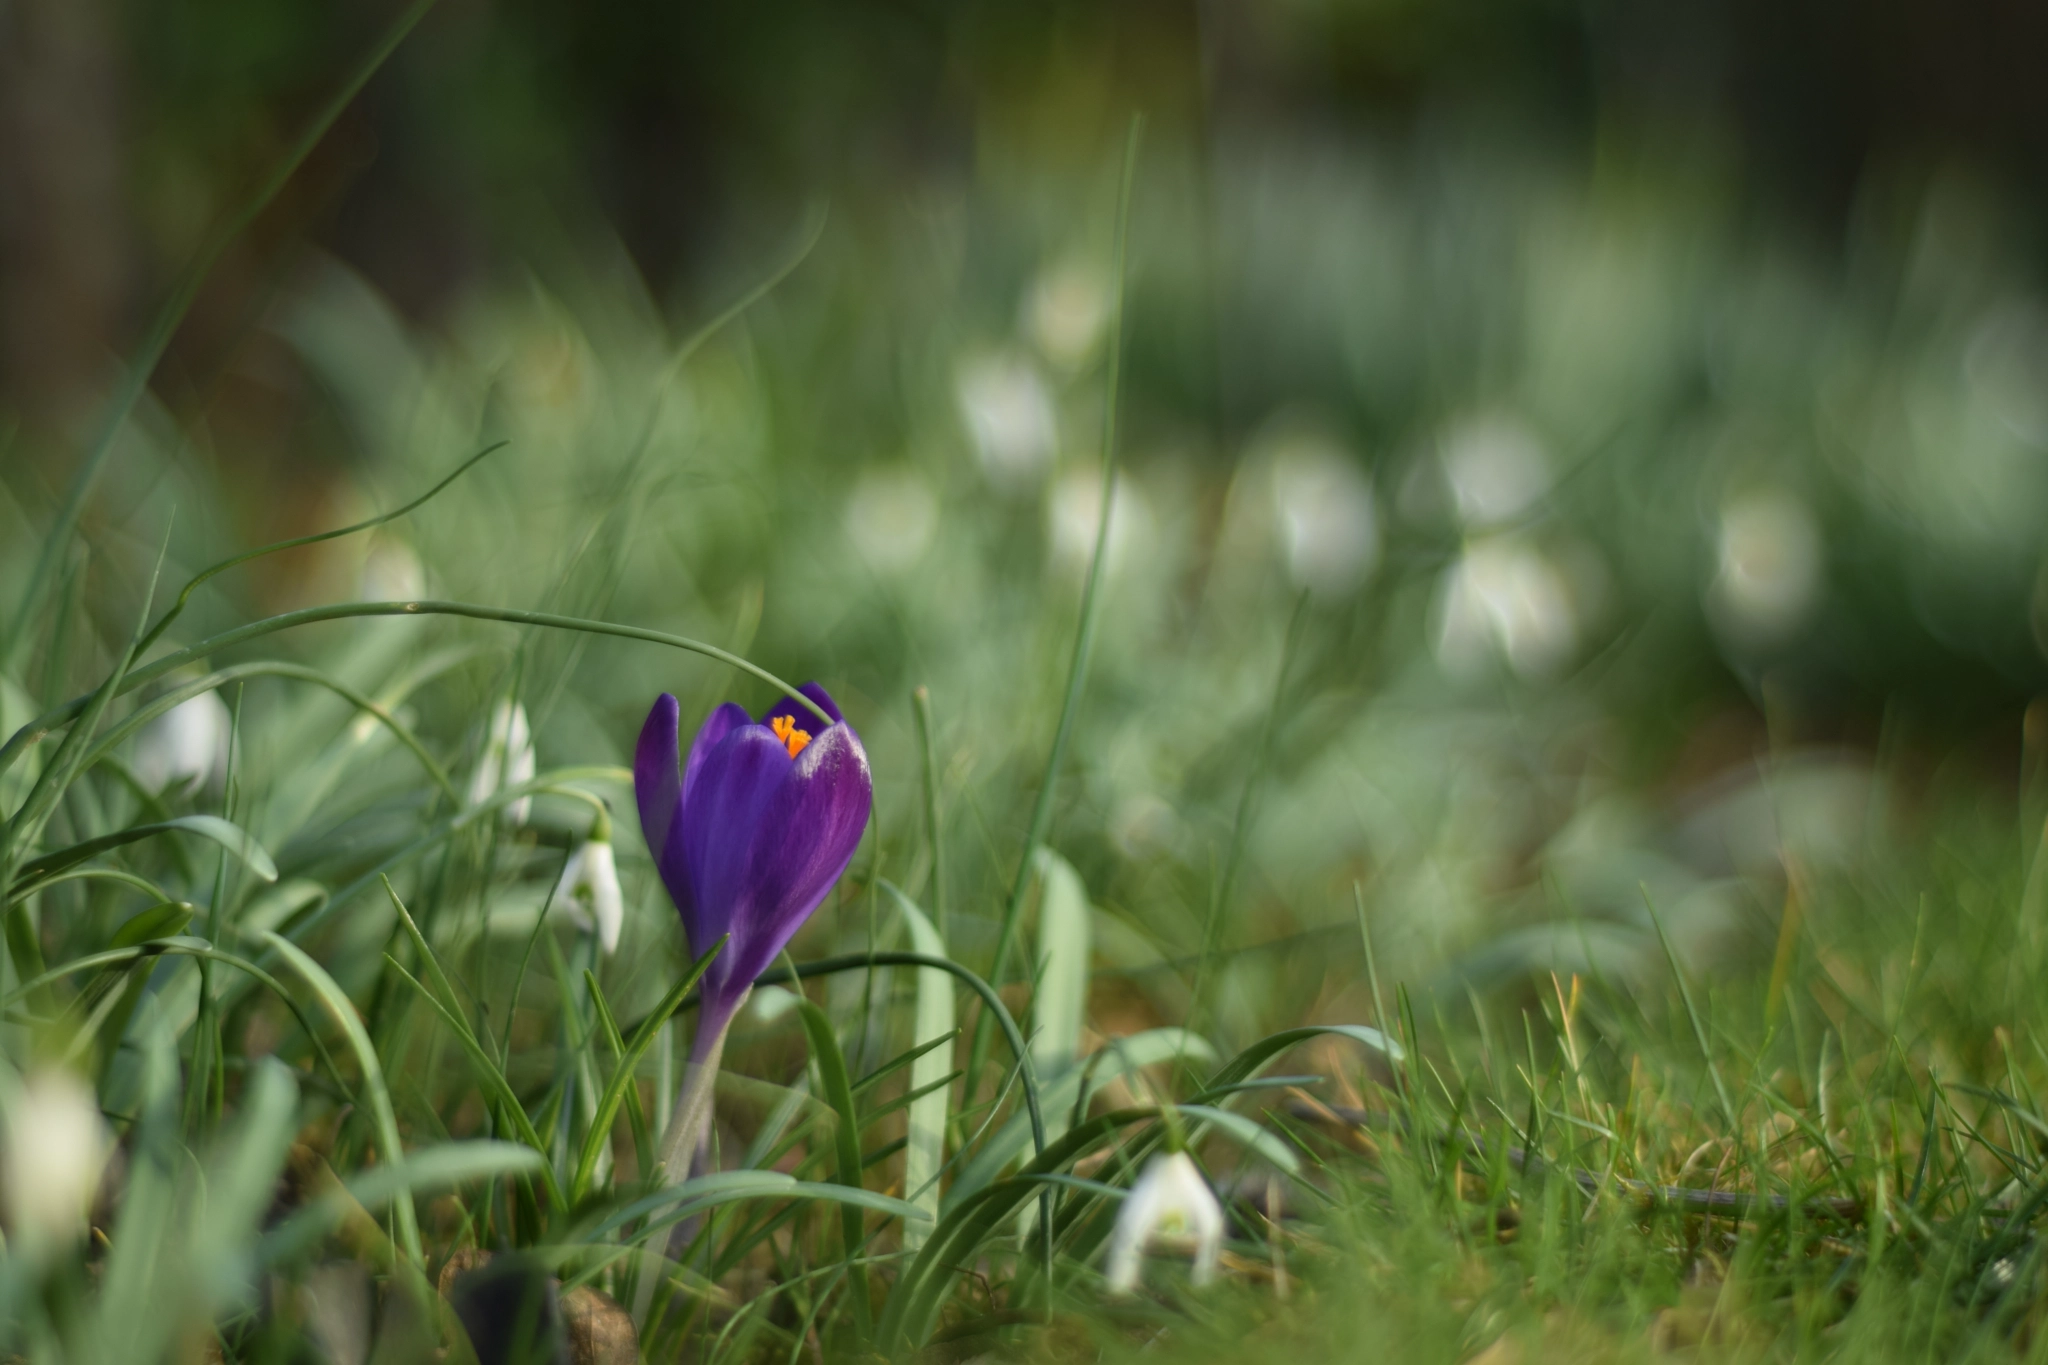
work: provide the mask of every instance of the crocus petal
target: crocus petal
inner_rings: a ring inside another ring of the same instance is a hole
[[[743,941],[736,934],[734,970],[739,979],[749,982],[768,966],[845,871],[859,845],[870,814],[872,781],[866,756],[851,728],[836,722],[806,747],[793,763],[787,780],[774,789],[762,822],[772,839],[757,842],[749,879],[755,914]]]
[[[696,774],[700,771],[705,760],[721,741],[736,728],[752,723],[744,707],[728,702],[714,709],[706,719],[693,742],[683,771],[681,792],[684,800],[688,800],[688,795]]]
[[[824,727],[813,712],[801,702],[785,696],[761,717],[760,723],[772,729],[775,718],[786,716],[794,722],[796,728],[816,737]],[[843,721],[843,716],[829,695],[815,681],[798,687],[797,691],[815,703],[836,723]]]
[[[688,895],[688,884],[678,868],[673,876],[664,853],[681,800],[681,782],[678,766],[680,704],[672,694],[663,693],[657,698],[644,724],[636,746],[634,761],[634,786],[644,839],[667,888],[680,907]]]
[[[669,856],[679,855],[689,883],[688,906],[678,900],[692,954],[702,954],[719,935],[746,936],[763,910],[752,870],[771,861],[787,833],[769,822],[776,794],[797,769],[779,740],[764,726],[750,724],[732,729],[702,761],[690,785],[689,800],[679,808],[667,850]],[[736,940],[707,971],[706,987],[713,990],[732,980],[743,986],[752,980],[735,978],[735,959],[742,945]]]

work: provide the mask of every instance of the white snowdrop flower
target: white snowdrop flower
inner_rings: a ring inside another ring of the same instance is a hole
[[[210,690],[181,703],[147,723],[137,737],[133,757],[133,773],[147,790],[158,793],[174,785],[188,792],[216,782],[226,773],[233,719],[217,692]]]
[[[1181,831],[1181,821],[1171,805],[1156,795],[1143,793],[1123,797],[1112,807],[1109,824],[1112,842],[1125,859],[1137,860],[1171,850],[1177,842]]]
[[[1214,1279],[1224,1228],[1223,1210],[1193,1160],[1184,1151],[1153,1156],[1121,1206],[1113,1231],[1107,1264],[1107,1286],[1114,1295],[1134,1292],[1139,1282],[1142,1256],[1149,1247],[1159,1246],[1194,1253],[1193,1284],[1199,1288]]]
[[[501,699],[494,707],[483,749],[473,772],[468,794],[469,804],[475,806],[488,800],[502,789],[530,781],[536,774],[536,758],[524,705]],[[506,808],[505,817],[512,825],[523,825],[530,814],[531,797],[520,797]]]
[[[1446,434],[1441,451],[1442,464],[1461,518],[1468,527],[1479,528],[1502,525],[1521,515],[1549,490],[1551,474],[1543,448],[1532,432],[1512,418],[1495,416],[1471,419],[1456,425]]]
[[[844,526],[859,555],[879,572],[894,573],[912,568],[929,546],[939,521],[938,500],[927,483],[914,469],[898,468],[865,470],[856,483],[844,511]]]
[[[1274,507],[1288,572],[1298,585],[1320,594],[1339,595],[1354,589],[1371,571],[1378,558],[1378,527],[1371,485],[1348,453],[1317,438],[1289,439],[1274,455],[1271,472]]]
[[[800,996],[778,985],[756,986],[749,998],[749,1006],[758,1022],[767,1024],[776,1022],[798,1006]]]
[[[623,919],[623,897],[607,820],[569,857],[555,892],[557,902],[578,927],[596,932],[602,951],[608,955],[617,950]]]
[[[1066,473],[1057,481],[1047,506],[1051,560],[1060,571],[1078,576],[1086,572],[1100,527],[1102,500],[1101,470],[1082,466]],[[1149,506],[1129,475],[1118,478],[1111,506],[1104,564],[1106,572],[1113,572],[1136,551],[1140,554],[1152,535],[1152,520]]]
[[[1780,639],[1804,621],[1819,598],[1822,584],[1823,544],[1820,529],[1802,499],[1781,489],[1761,489],[1737,495],[1722,506],[1718,531],[1718,570],[1708,592],[1708,610],[1717,627],[1734,645],[1758,646]]]
[[[1516,538],[1503,536],[1475,540],[1446,574],[1439,600],[1436,650],[1440,663],[1451,673],[1468,676],[1480,672],[1494,660],[1504,660],[1515,673],[1528,679],[1546,676],[1567,662],[1578,645],[1579,621],[1570,586],[1562,573],[1540,551]]]
[[[1049,267],[1040,273],[1027,292],[1023,309],[1024,330],[1050,362],[1065,370],[1077,369],[1092,355],[1100,339],[1109,314],[1110,294],[1100,271],[1080,262],[1068,261]]]
[[[0,1188],[4,1188],[7,1232],[14,1250],[64,1247],[82,1236],[89,1211],[113,1144],[92,1089],[72,1072],[48,1068],[29,1075],[0,1111]]]
[[[1058,449],[1058,423],[1052,397],[1036,367],[1024,356],[1007,351],[964,362],[956,372],[956,399],[985,475],[999,489],[1015,493],[1033,486],[1047,472]]]
[[[426,594],[426,574],[419,556],[409,543],[396,537],[379,535],[371,544],[358,583],[358,600],[369,602],[404,602],[417,600]]]

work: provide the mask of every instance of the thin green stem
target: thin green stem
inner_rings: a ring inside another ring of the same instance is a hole
[[[1144,122],[1142,114],[1134,116],[1128,129],[1115,223],[1102,445],[1102,477],[1096,534],[1082,593],[1079,624],[1067,675],[1065,693],[1054,738],[1034,803],[997,940],[989,981],[1000,987],[1009,964],[1022,908],[1029,890],[1035,853],[1049,829],[1056,785],[1079,710],[1097,626],[1116,482],[1117,425],[1125,318],[1125,273],[1131,199]],[[968,1071],[968,1092],[971,1097],[986,1048],[985,1019],[977,1023]]]
[[[69,487],[4,636],[0,636],[0,670],[11,661],[42,601],[55,565],[77,525],[90,492],[120,432],[217,260],[274,198],[365,85],[433,6],[434,0],[416,0],[399,17],[343,85],[314,118],[283,159],[240,210],[206,239],[179,277],[128,368],[88,451]]]
[[[717,647],[685,637],[635,627],[554,614],[436,600],[338,603],[300,610],[237,627],[124,673],[113,695],[121,695],[192,662],[247,641],[303,625],[357,617],[439,615],[584,632],[663,645],[711,657],[771,685],[811,709],[823,725],[833,723],[828,715],[795,687],[749,661]],[[0,749],[0,773],[4,773],[25,749],[86,711],[97,693],[78,697],[49,710],[16,731]]]

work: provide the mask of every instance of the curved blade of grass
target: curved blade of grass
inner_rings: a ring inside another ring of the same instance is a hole
[[[277,542],[232,556],[205,569],[188,581],[173,604],[145,635],[138,648],[143,650],[160,637],[182,612],[197,589],[211,579],[239,565],[273,554],[370,530],[403,517],[430,501],[487,456],[508,445],[509,441],[501,440],[486,446],[466,459],[440,481],[414,500],[394,510],[345,527]]]
[[[925,1211],[935,1225],[939,1213],[945,1137],[949,1118],[950,1084],[943,1084],[952,1070],[953,1048],[932,1046],[911,1062],[910,1091],[923,1093],[910,1103],[907,1120],[903,1192],[911,1203]],[[915,1047],[946,1039],[956,1032],[954,987],[949,974],[929,968],[917,970],[912,1041]],[[882,882],[908,923],[913,949],[928,956],[946,957],[945,945],[936,926],[893,884]],[[904,1250],[915,1251],[929,1235],[930,1227],[922,1223],[909,1223],[902,1232]]]
[[[1125,270],[1132,191],[1144,123],[1143,116],[1134,116],[1128,130],[1115,220],[1101,448],[1103,465],[1096,533],[1082,592],[1080,618],[1055,735],[1028,822],[1026,838],[998,934],[989,980],[999,985],[1004,978],[1033,867],[1034,855],[1049,831],[1055,787],[1078,712],[1099,617],[1100,597],[1117,477],[1117,427],[1125,318]],[[984,1052],[980,1027],[970,1054],[970,1092]]]
[[[153,966],[136,963],[123,971],[108,969],[98,974],[78,995],[72,1008],[90,1008],[92,1012],[67,1049],[74,1056],[83,1052],[103,1030],[111,1041],[102,1053],[98,1079],[104,1085],[134,1012],[153,974]],[[110,947],[129,948],[154,940],[180,936],[197,909],[191,903],[166,899],[128,919],[112,936]],[[108,999],[117,988],[120,995]]]
[[[71,881],[106,881],[125,886],[149,896],[158,904],[176,899],[160,886],[146,878],[124,870],[111,868],[74,868],[46,878],[40,883],[41,890]]]
[[[825,725],[831,718],[792,685],[746,659],[704,642],[663,632],[576,617],[441,600],[403,602],[356,602],[331,604],[289,612],[234,628],[130,670],[124,665],[99,691],[50,708],[15,732],[0,748],[0,773],[4,773],[24,750],[93,707],[105,691],[109,700],[195,661],[245,642],[299,626],[335,620],[382,616],[445,616],[580,632],[662,645],[713,658],[770,685],[806,707]]]
[[[18,606],[0,643],[0,672],[9,664],[48,588],[49,579],[82,514],[86,500],[120,432],[215,262],[275,197],[353,99],[433,5],[434,0],[416,0],[396,20],[245,204],[205,240],[176,282],[139,347],[74,478],[31,571]]]
[[[459,1010],[444,1004],[427,985],[419,981],[387,955],[386,960],[400,977],[415,988],[448,1026],[475,1070],[476,1076],[501,1118],[514,1129],[519,1141],[544,1158],[549,1155],[549,1147],[536,1128],[496,1061],[480,1043]],[[544,1161],[539,1170],[553,1205],[560,1207],[565,1204],[554,1168]]]
[[[644,1017],[629,1040],[598,1103],[580,1154],[571,1187],[573,1199],[580,1200],[587,1192],[612,1125],[639,1064],[670,1017],[682,1004],[730,937],[726,935],[713,944],[649,1014]]]
[[[814,1002],[799,996],[797,1005],[819,1075],[823,1097],[839,1115],[834,1134],[838,1184],[852,1188],[861,1188],[863,1163],[859,1140],[859,1119],[844,1058],[829,1017]],[[842,1206],[841,1222],[850,1298],[853,1304],[857,1329],[863,1341],[873,1334],[865,1267],[858,1263],[864,1240],[864,1219],[858,1206]]]
[[[80,769],[85,748],[111,701],[124,692],[137,651],[134,641],[142,631],[140,619],[135,632],[102,685],[93,692],[74,701],[80,721],[69,730],[55,755],[42,767],[22,804],[0,827],[0,888],[12,887],[20,852],[35,846],[46,821]],[[140,617],[145,620],[168,547],[168,534],[145,595]],[[0,773],[6,769],[5,749],[0,747]]]
[[[273,992],[293,1015],[311,1041],[321,1061],[346,1098],[353,1102],[352,1088],[347,1085],[301,1006],[284,986],[259,965],[237,955],[217,949],[203,939],[180,936],[108,950],[74,959],[21,984],[0,1003],[0,1008],[9,1008],[48,984],[83,971],[134,964],[158,956],[188,956],[221,963],[238,970]]]
[[[877,1344],[883,1352],[895,1358],[923,1344],[944,1301],[953,1275],[973,1263],[983,1242],[1027,1201],[1048,1191],[1037,1177],[1062,1173],[1062,1168],[1098,1149],[1132,1124],[1157,1121],[1161,1115],[1155,1107],[1123,1109],[1084,1122],[1046,1148],[1016,1176],[983,1189],[946,1215],[892,1290],[878,1328]]]
[[[114,849],[167,832],[186,832],[209,839],[236,856],[262,880],[274,883],[278,873],[272,858],[253,837],[232,822],[210,815],[190,815],[125,829],[52,852],[22,864],[7,898],[11,901],[31,893],[47,877]]]
[[[530,1174],[544,1167],[544,1159],[525,1145],[489,1139],[449,1143],[413,1152],[403,1163],[380,1165],[304,1208],[264,1236],[257,1245],[253,1259],[258,1265],[273,1265],[308,1248],[340,1224],[355,1208],[373,1209],[393,1199],[459,1186],[477,1180]]]
[[[1113,1039],[1102,1051],[1091,1055],[1086,1068],[1077,1068],[1043,1085],[1042,1096],[1055,1115],[1071,1114],[1078,1121],[1083,1082],[1100,1083],[1136,1073],[1144,1068],[1186,1057],[1201,1059],[1215,1056],[1208,1042],[1179,1028],[1167,1027]],[[1016,1116],[978,1146],[956,1176],[945,1201],[948,1210],[995,1181],[1004,1169],[1024,1153],[1029,1136]]]
[[[1199,1103],[1177,1105],[1178,1112],[1213,1127],[1291,1176],[1299,1174],[1300,1163],[1296,1154],[1273,1134],[1246,1116]]]
[[[380,1152],[383,1163],[401,1163],[405,1159],[403,1146],[382,1065],[353,1003],[326,971],[299,947],[273,931],[263,931],[262,938],[312,988],[349,1043],[362,1073],[362,1088],[377,1127]],[[396,1206],[398,1243],[413,1265],[423,1264],[423,1253],[416,1215],[410,1200],[401,1199]]]
[[[308,682],[328,689],[386,727],[419,761],[426,773],[451,802],[459,805],[459,796],[444,769],[430,754],[415,734],[384,705],[340,680],[311,667],[279,661],[254,661],[217,670],[162,695],[110,728],[88,754],[82,768],[89,769],[110,755],[123,739],[151,721],[189,699],[250,677],[267,676]]]
[[[834,1183],[805,1182],[781,1171],[737,1170],[696,1177],[636,1201],[607,1216],[582,1237],[591,1243],[641,1218],[666,1209],[635,1236],[635,1246],[646,1240],[648,1235],[712,1208],[745,1199],[783,1198],[843,1204],[913,1221],[927,1217],[920,1210],[900,1199],[861,1188]]]
[[[1022,1034],[999,995],[984,978],[948,958],[921,953],[890,950],[846,955],[795,965],[794,972],[780,967],[770,969],[757,978],[757,984],[776,984],[880,966],[906,966],[945,971],[977,993],[990,1017],[994,1018],[1018,1063],[1035,1152],[1045,1151],[1046,1141],[1039,1082]]]
[[[1320,1036],[1340,1036],[1349,1038],[1398,1062],[1406,1058],[1405,1049],[1377,1029],[1362,1025],[1311,1025],[1280,1031],[1250,1045],[1209,1078],[1197,1100],[1204,1101],[1232,1092],[1233,1088],[1252,1077],[1262,1066],[1296,1044]]]
[[[1085,883],[1071,864],[1048,848],[1040,847],[1036,856],[1041,877],[1036,984],[1031,1013],[1033,1054],[1042,1076],[1054,1075],[1072,1065],[1078,1057],[1089,982],[1090,952],[1090,903]],[[1057,1136],[1059,1117],[1055,1111],[1053,1136]]]

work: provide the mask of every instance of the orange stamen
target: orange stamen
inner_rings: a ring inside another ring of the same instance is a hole
[[[775,717],[771,723],[771,728],[776,737],[785,745],[790,756],[794,758],[811,742],[812,736],[807,732],[797,728],[793,718],[785,715]]]

